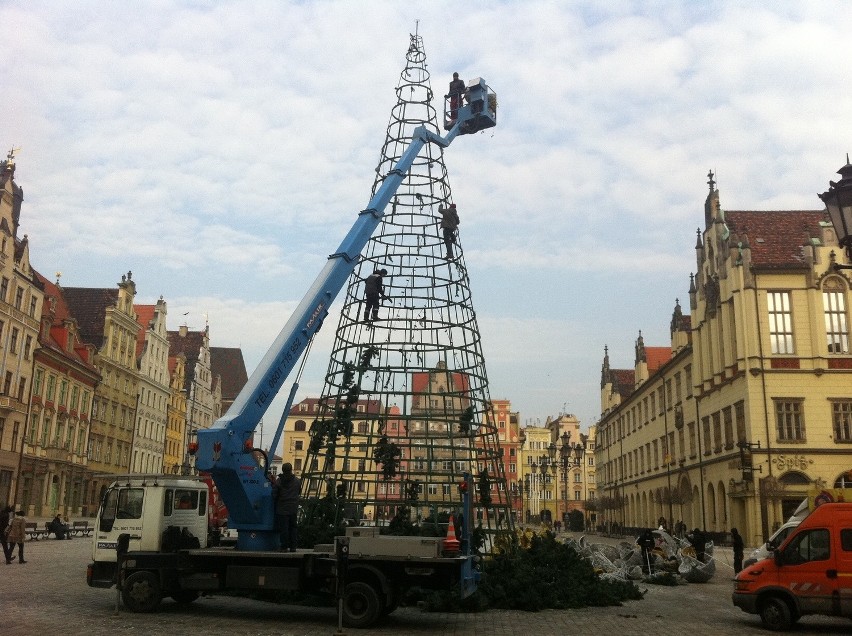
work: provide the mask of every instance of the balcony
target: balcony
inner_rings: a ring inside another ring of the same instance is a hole
[[[71,461],[71,453],[68,449],[53,446],[45,448],[44,458],[50,461],[58,461],[68,463]]]

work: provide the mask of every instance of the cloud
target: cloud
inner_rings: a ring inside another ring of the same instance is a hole
[[[812,209],[848,150],[844,135],[852,104],[850,66],[839,62],[852,21],[841,3],[714,2],[572,3],[500,1],[482,5],[447,2],[161,2],[3,4],[0,11],[14,61],[4,69],[4,144],[23,147],[17,158],[17,182],[26,190],[20,233],[29,233],[33,261],[44,271],[62,270],[70,285],[108,286],[130,268],[143,293],[210,312],[214,343],[243,342],[251,360],[268,344],[369,198],[409,40],[415,27],[424,39],[433,91],[441,97],[453,72],[484,77],[498,93],[498,127],[456,140],[444,154],[453,193],[462,215],[461,238],[484,338],[490,379],[531,417],[554,413],[566,401],[589,420],[598,408],[597,374],[604,340],[629,357],[639,327],[651,345],[665,344],[674,297],[684,298],[694,261],[695,228],[702,225],[708,170],[715,172],[723,209]],[[318,393],[324,377],[321,364],[302,385]]]

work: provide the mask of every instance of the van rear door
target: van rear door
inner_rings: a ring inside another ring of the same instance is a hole
[[[839,548],[837,552],[837,583],[838,601],[840,605],[840,614],[845,617],[852,618],[852,519],[843,519],[839,527]]]

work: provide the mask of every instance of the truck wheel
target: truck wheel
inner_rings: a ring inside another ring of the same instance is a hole
[[[379,595],[373,587],[363,582],[354,582],[346,585],[343,602],[343,620],[346,627],[365,628],[373,624],[380,616],[382,609],[382,605]]]
[[[132,574],[125,581],[122,590],[122,600],[125,606],[134,613],[148,613],[156,610],[161,600],[161,592],[157,576],[153,572],[145,571],[140,571]]]
[[[178,590],[171,594],[171,598],[176,602],[182,604],[189,604],[193,602],[199,598],[199,592],[195,590],[185,590],[181,589],[183,590]]]
[[[785,631],[789,629],[793,623],[789,606],[784,600],[778,597],[769,597],[762,602],[760,608],[760,615],[764,626],[773,631]]]

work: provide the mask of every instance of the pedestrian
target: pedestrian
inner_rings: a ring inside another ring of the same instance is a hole
[[[293,473],[292,464],[288,463],[282,464],[282,471],[273,487],[273,497],[275,504],[275,512],[280,532],[280,546],[282,551],[296,552],[298,544],[298,535],[297,518],[300,490],[300,481]]]
[[[702,531],[697,528],[695,528],[687,538],[694,549],[696,554],[696,559],[700,562],[704,563],[704,558],[706,547],[706,536]]]
[[[380,269],[375,271],[365,279],[365,301],[364,321],[371,323],[378,319],[378,310],[380,303],[380,299],[386,299],[387,297],[384,292],[383,276],[387,275],[387,269]]]
[[[454,123],[457,118],[457,109],[461,106],[462,98],[466,90],[465,82],[459,78],[459,72],[453,72],[453,79],[449,85],[450,115],[450,123]]]
[[[742,537],[738,532],[737,528],[732,528],[731,531],[733,551],[734,571],[737,575],[742,569],[743,565],[744,543]]]
[[[0,509],[0,545],[2,543],[3,555],[7,564],[10,564],[15,557],[12,556],[13,544],[9,543],[7,539],[7,535],[9,530],[9,524],[13,510],[12,506],[5,506]]]
[[[453,257],[453,246],[456,242],[456,231],[460,223],[455,203],[448,207],[444,206],[438,207],[441,214],[441,220],[440,225],[443,231],[443,237],[447,252],[446,259],[450,261]]]
[[[15,543],[18,547],[18,560],[21,565],[27,562],[24,559],[24,543],[26,532],[26,518],[25,520],[23,509],[18,508],[9,526],[8,535],[7,539],[11,545],[10,547],[12,550]],[[13,561],[7,557],[6,563],[9,564]]]

